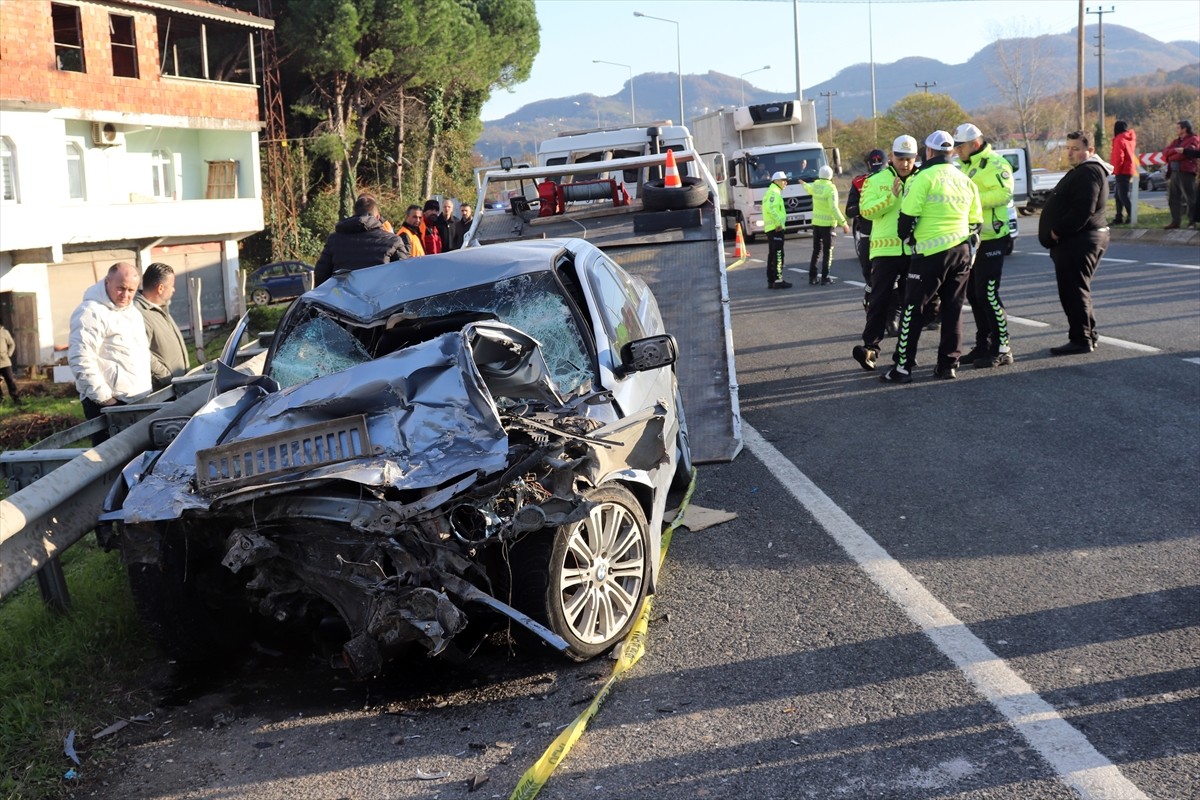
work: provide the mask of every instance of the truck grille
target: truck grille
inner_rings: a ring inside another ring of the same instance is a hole
[[[785,198],[785,208],[788,213],[794,213],[806,211],[811,211],[813,206],[813,201],[811,196],[797,196]]]
[[[302,427],[279,433],[234,442],[198,451],[196,455],[197,486],[201,492],[223,491],[265,481],[280,475],[365,457],[373,453],[365,417],[358,415]]]

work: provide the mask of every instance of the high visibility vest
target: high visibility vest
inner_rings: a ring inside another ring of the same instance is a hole
[[[980,234],[983,241],[1002,238],[1010,233],[1008,204],[1013,199],[1014,183],[1011,166],[1005,158],[995,153],[990,144],[985,144],[979,152],[960,163],[960,169],[975,183],[983,210],[983,224]]]
[[[970,225],[982,223],[982,209],[978,191],[971,179],[952,164],[944,162],[925,167],[906,182],[900,212],[917,219],[914,234],[916,241],[913,251],[916,255],[933,255],[965,242],[970,237]]]
[[[762,204],[762,210],[764,222],[764,232],[770,232],[776,229],[784,229],[786,225],[786,209],[782,194],[782,188],[776,183],[772,182],[765,192]]]
[[[895,181],[898,176],[893,167],[889,167],[867,178],[863,185],[860,203],[860,214],[871,222],[870,251],[870,258],[889,256],[911,255],[911,252],[907,244],[900,239],[897,229],[901,197],[893,193],[892,189]]]
[[[846,225],[846,219],[838,206],[838,192],[836,187],[830,180],[818,179],[808,184],[808,189],[813,198],[812,226],[832,227],[836,225]]]

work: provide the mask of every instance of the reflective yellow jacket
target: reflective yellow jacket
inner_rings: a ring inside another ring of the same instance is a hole
[[[860,205],[860,215],[872,223],[869,255],[871,259],[887,256],[911,255],[911,249],[899,236],[897,229],[901,198],[892,191],[895,180],[899,177],[890,164],[887,168],[867,178],[862,187]],[[902,180],[912,179],[913,172],[907,178]]]
[[[971,226],[982,223],[982,209],[977,188],[971,180],[955,166],[940,158],[927,164],[906,183],[900,210],[901,214],[917,219],[913,233],[916,243],[913,249],[914,254],[926,256],[942,252],[967,241],[971,232]],[[901,221],[900,230],[905,230]]]
[[[839,207],[837,187],[830,180],[818,179],[811,182],[807,188],[813,199],[812,226],[831,227],[837,225],[846,225],[847,221]]]
[[[772,182],[765,192],[762,204],[762,209],[764,224],[764,232],[770,232],[776,229],[786,228],[786,209],[782,194],[782,188],[776,183]]]
[[[1008,204],[1013,199],[1014,181],[1010,164],[1004,157],[995,153],[990,144],[985,143],[981,151],[960,162],[960,168],[975,184],[979,192],[983,215],[983,225],[980,238],[985,241],[1002,238],[1010,233]]]

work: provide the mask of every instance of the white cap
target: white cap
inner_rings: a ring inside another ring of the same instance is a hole
[[[914,137],[907,135],[901,135],[894,140],[892,147],[892,153],[899,155],[909,155],[916,156],[918,153],[918,146]]]
[[[825,180],[831,180],[834,174],[832,168],[827,165],[822,165],[818,170],[818,178]]]
[[[953,148],[954,144],[954,140],[948,132],[940,130],[936,130],[925,139],[925,146],[935,151],[950,152]]]
[[[776,171],[771,177],[772,182],[780,180],[788,180],[787,174],[783,171]]]
[[[956,144],[964,144],[974,141],[983,137],[981,130],[976,125],[969,123],[964,123],[959,125],[954,133],[954,140]]]

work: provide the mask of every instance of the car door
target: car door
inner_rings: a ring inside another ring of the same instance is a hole
[[[627,415],[660,402],[670,405],[674,398],[673,370],[668,367],[619,375],[622,349],[629,342],[665,332],[655,299],[645,284],[619,267],[603,253],[595,252],[583,270],[591,297],[593,324],[596,333],[598,357],[604,387],[610,389],[622,415]]]

